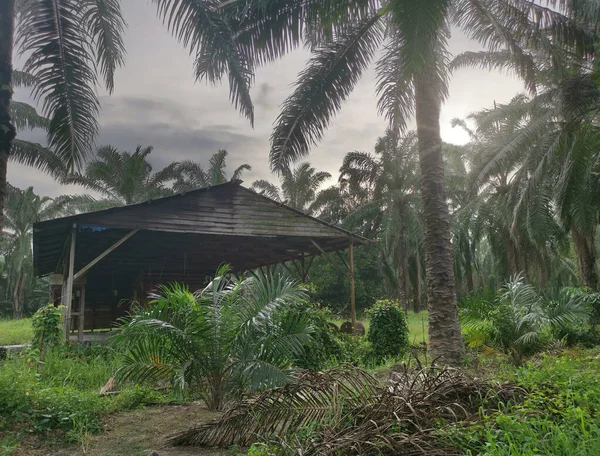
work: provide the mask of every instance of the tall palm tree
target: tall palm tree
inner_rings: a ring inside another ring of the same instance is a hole
[[[196,189],[225,183],[229,180],[233,181],[241,178],[243,171],[251,170],[251,166],[247,164],[243,164],[235,169],[230,179],[227,178],[226,167],[226,160],[228,153],[226,150],[220,150],[212,156],[209,161],[209,166],[206,170],[198,163],[194,161],[188,160],[180,162],[176,167],[177,178],[173,185],[174,192],[185,192]]]
[[[408,301],[409,267],[409,259],[419,256],[422,243],[421,196],[418,190],[420,178],[418,167],[417,136],[413,131],[401,137],[389,130],[385,136],[378,140],[374,155],[362,152],[351,152],[346,155],[340,171],[340,183],[352,193],[365,191],[372,196],[358,207],[345,219],[345,225],[354,228],[361,226],[368,231],[374,231],[381,240],[384,261],[394,271],[397,297],[406,309]],[[415,288],[419,289],[419,283]]]
[[[452,363],[459,362],[463,352],[454,287],[452,250],[449,217],[444,181],[444,169],[440,131],[440,109],[447,92],[448,64],[447,39],[451,26],[458,26],[471,38],[494,50],[504,49],[514,62],[514,68],[527,82],[530,88],[534,87],[533,60],[524,47],[536,45],[538,52],[551,52],[554,43],[565,42],[582,54],[593,49],[589,34],[580,30],[572,19],[573,13],[565,2],[551,1],[552,9],[527,0],[441,0],[421,1],[401,0],[361,1],[307,2],[274,1],[251,3],[245,14],[231,21],[241,29],[236,37],[238,48],[250,58],[251,66],[270,62],[307,40],[315,54],[300,76],[293,93],[284,103],[273,132],[270,158],[272,169],[282,171],[291,161],[307,154],[311,146],[321,139],[324,131],[380,48],[384,50],[377,64],[379,107],[395,128],[404,128],[412,114],[416,116],[421,168],[428,292],[430,348],[435,356]],[[213,64],[215,71],[224,67],[217,59]]]
[[[6,230],[2,240],[2,253],[4,257],[4,271],[7,277],[6,298],[12,301],[13,313],[13,318],[18,319],[22,318],[26,285],[33,277],[32,246],[33,224],[37,222],[58,216],[63,212],[68,199],[43,197],[35,194],[32,187],[23,190],[8,186],[8,195],[4,209],[5,223]]]
[[[252,185],[252,189],[277,201],[284,202],[289,206],[308,214],[312,214],[314,210],[313,204],[317,196],[319,187],[323,184],[323,182],[331,177],[330,173],[322,171],[318,172],[308,162],[304,162],[295,166],[293,169],[287,168],[281,172],[281,189],[275,185],[265,180],[257,180]]]
[[[580,277],[584,285],[594,289],[598,288],[598,274],[596,268],[596,249],[594,241],[600,213],[596,202],[600,196],[600,182],[597,177],[599,159],[600,131],[597,124],[597,118],[600,111],[600,92],[592,66],[569,55],[557,54],[562,59],[559,74],[555,70],[554,60],[538,58],[539,78],[542,82],[542,90],[532,98],[521,97],[520,102],[506,105],[485,114],[487,125],[496,123],[499,119],[511,117],[517,120],[511,133],[485,155],[477,172],[477,180],[482,181],[507,166],[512,166],[516,174],[523,182],[513,201],[513,226],[520,215],[525,217],[527,225],[537,227],[538,234],[545,232],[540,229],[551,224],[534,223],[541,215],[539,208],[551,203],[557,209],[557,218],[570,234],[577,256]],[[503,60],[494,54],[482,54],[467,57],[474,60],[494,60],[500,64]]]
[[[80,185],[101,195],[104,199],[98,200],[85,196],[80,200],[85,205],[97,208],[132,204],[167,195],[172,194],[172,190],[167,184],[178,177],[177,169],[178,163],[172,163],[161,170],[154,172],[152,166],[147,159],[154,148],[138,146],[134,152],[121,152],[111,146],[103,146],[97,150],[95,158],[87,164],[84,173],[73,173],[63,177],[62,183]],[[71,204],[75,203],[76,198],[72,198]]]

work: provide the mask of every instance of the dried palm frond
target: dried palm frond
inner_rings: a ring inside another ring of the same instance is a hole
[[[225,446],[234,444],[247,445],[259,439],[275,439],[279,446],[293,449],[292,453],[305,455],[348,454],[411,454],[446,455],[457,454],[455,450],[440,444],[435,424],[440,419],[449,422],[461,422],[470,420],[484,404],[490,406],[517,397],[522,390],[511,385],[492,385],[475,379],[458,369],[431,367],[412,369],[405,366],[395,372],[388,386],[381,386],[374,377],[362,370],[345,366],[323,372],[305,372],[292,384],[266,391],[256,398],[245,401],[233,408],[220,419],[197,427],[171,438],[170,442],[176,445]],[[310,439],[301,440],[294,435],[300,428],[314,428]]]
[[[274,434],[282,435],[313,422],[320,423],[330,421],[339,421],[347,410],[359,410],[377,397],[378,387],[377,380],[367,373],[349,366],[343,365],[337,368],[323,372],[308,371],[300,374],[296,381],[285,386],[268,390],[256,397],[244,401],[231,409],[220,419],[207,423],[172,437],[169,442],[175,445],[214,446],[245,445],[255,441],[261,436]]]

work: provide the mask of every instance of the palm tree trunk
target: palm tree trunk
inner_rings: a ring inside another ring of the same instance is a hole
[[[506,254],[507,263],[508,271],[508,279],[512,279],[514,277],[520,272],[517,252],[509,233],[505,233],[503,241]]]
[[[23,301],[24,275],[20,269],[18,270],[14,286],[13,295],[13,318],[16,320],[23,318]]]
[[[474,286],[473,271],[471,249],[471,244],[468,238],[465,238],[464,245],[465,275],[466,273],[467,286],[467,290],[470,295],[474,290]]]
[[[440,134],[440,120],[441,98],[437,88],[437,81],[429,81],[428,75],[436,74],[435,62],[431,62],[425,73],[415,78],[416,117],[419,148],[425,233],[427,295],[429,312],[429,347],[434,357],[439,359],[443,362],[456,365],[460,363],[464,350],[459,322],[455,291],[455,283],[453,267],[453,250],[451,242],[450,220],[444,180],[444,165],[442,151],[442,142]]]
[[[397,298],[399,303],[406,312],[407,310],[407,289],[406,285],[407,281],[407,268],[406,266],[407,260],[404,235],[402,232],[398,241],[397,249],[398,249],[397,256],[398,254],[397,275]]]
[[[414,303],[414,312],[418,314],[421,310],[422,298],[422,270],[420,254],[420,249],[417,247],[415,255],[416,268],[417,272],[416,295]]]
[[[0,232],[2,232],[4,211],[4,203],[6,196],[7,183],[6,178],[8,159],[13,140],[16,134],[15,128],[11,121],[10,112],[10,101],[12,97],[12,58],[14,27],[14,0],[1,0],[0,3]]]
[[[584,285],[594,290],[598,290],[598,279],[596,267],[596,256],[594,240],[595,236],[595,232],[581,232],[572,226],[571,231],[573,241],[577,256],[580,277]]]

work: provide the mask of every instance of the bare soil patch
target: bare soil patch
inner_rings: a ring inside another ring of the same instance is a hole
[[[15,454],[19,456],[43,456],[48,455],[71,456],[84,454],[94,456],[149,456],[154,452],[161,456],[185,456],[189,455],[210,456],[217,456],[225,454],[224,450],[214,450],[198,448],[177,448],[165,446],[166,438],[172,434],[188,429],[198,423],[208,421],[218,416],[220,412],[208,411],[202,403],[194,403],[187,405],[165,405],[149,407],[135,411],[116,414],[108,417],[105,424],[105,433],[89,436],[82,445],[62,445],[58,442],[50,447],[46,446],[40,446],[40,440],[27,440]]]

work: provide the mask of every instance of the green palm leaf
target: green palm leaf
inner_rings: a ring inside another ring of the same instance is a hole
[[[273,170],[281,171],[292,161],[307,154],[310,147],[320,139],[331,118],[340,108],[342,102],[346,99],[375,53],[376,49],[382,38],[382,25],[380,16],[377,14],[354,27],[336,41],[325,45],[316,51],[307,68],[301,73],[294,92],[284,103],[283,109],[278,117],[271,139],[270,163]]]
[[[116,69],[124,64],[125,49],[122,36],[126,26],[124,19],[122,17],[120,4],[118,0],[83,0],[81,7],[84,11],[82,19],[94,40],[96,57],[100,64],[100,71],[104,78],[107,90],[112,93],[114,89],[114,74]]]
[[[220,8],[220,2],[216,0],[152,0],[157,6],[159,15],[177,39],[195,55],[195,71],[197,79],[205,79],[213,83],[221,81],[224,74],[228,72],[230,91],[231,102],[254,124],[254,109],[250,95],[250,87],[253,80],[253,66],[240,51],[236,45],[234,38],[234,33],[230,26],[228,18]]]
[[[21,53],[28,54],[23,70],[36,78],[32,93],[35,99],[42,100],[43,112],[50,120],[48,128],[48,145],[64,162],[68,168],[78,167],[89,152],[98,129],[97,118],[99,110],[99,103],[94,90],[96,79],[93,56],[87,46],[87,37],[81,15],[81,5],[75,0],[41,0],[26,2],[26,6],[19,16],[16,39]]]

